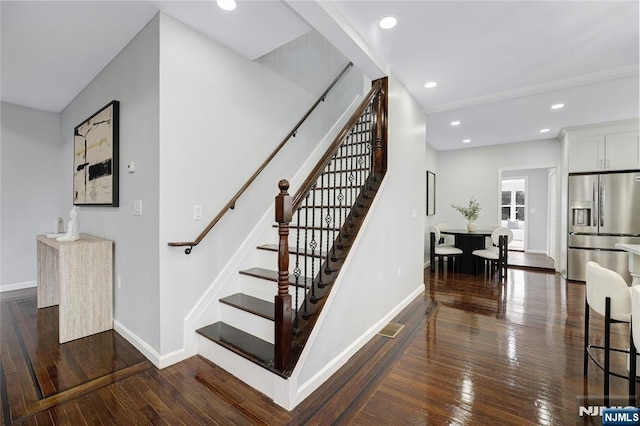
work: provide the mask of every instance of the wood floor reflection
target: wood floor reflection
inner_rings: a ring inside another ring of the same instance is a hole
[[[602,373],[592,364],[586,382],[582,374],[584,284],[568,282],[552,273],[510,269],[506,286],[484,278],[445,271],[424,274],[425,292],[392,321],[405,325],[394,340],[377,335],[334,376],[290,413],[211,363],[197,356],[159,371],[114,331],[60,346],[55,339],[56,308],[36,310],[35,295],[2,294],[0,394],[3,424],[47,425],[140,424],[234,424],[278,424],[439,425],[443,424],[484,425],[601,424],[599,419],[578,415],[583,395],[599,395],[602,390]],[[612,378],[612,394],[626,397],[626,381]],[[625,345],[627,329],[619,325],[613,341]],[[625,369],[626,358],[613,358],[614,369]],[[600,338],[597,316],[593,314],[593,338]]]

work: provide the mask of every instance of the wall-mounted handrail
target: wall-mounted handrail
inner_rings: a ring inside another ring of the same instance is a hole
[[[349,62],[327,88],[317,100],[281,142],[240,189],[222,209],[216,216],[198,236],[194,241],[184,242],[169,242],[168,245],[174,247],[186,246],[185,254],[190,254],[193,247],[197,246],[211,230],[221,219],[228,210],[233,210],[237,201],[269,163],[292,137],[296,136],[298,130],[319,104],[325,100],[327,95],[353,64],[352,62]]]

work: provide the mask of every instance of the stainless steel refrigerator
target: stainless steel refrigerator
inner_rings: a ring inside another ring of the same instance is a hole
[[[640,170],[625,172],[615,172],[584,174],[570,174],[568,192],[569,199],[568,272],[568,280],[586,281],[586,263],[592,259],[602,266],[617,271],[630,284],[630,279],[628,253],[615,248],[615,243],[640,244]]]

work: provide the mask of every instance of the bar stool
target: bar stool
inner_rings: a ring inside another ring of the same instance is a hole
[[[588,371],[588,361],[589,357],[604,373],[604,387],[605,405],[609,406],[610,375],[629,380],[629,375],[624,375],[611,371],[610,360],[611,352],[631,353],[627,349],[611,348],[611,324],[618,323],[631,323],[631,289],[619,274],[611,270],[602,267],[595,262],[589,261],[586,266],[585,313],[584,332],[584,374],[586,378]],[[590,308],[604,317],[604,346],[589,345],[589,322]],[[594,356],[593,349],[599,349],[604,351],[604,366]]]
[[[640,343],[640,286],[631,286],[631,303],[632,307],[631,312],[631,334],[630,353],[638,355],[637,348],[637,344]],[[630,356],[629,377],[629,406],[636,406],[636,384],[637,368],[638,368],[636,356]]]

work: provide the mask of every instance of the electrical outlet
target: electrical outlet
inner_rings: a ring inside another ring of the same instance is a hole
[[[397,269],[397,277],[400,278],[401,278],[402,274],[402,268],[400,265]]]
[[[121,277],[122,276],[118,275],[116,277],[116,285],[117,289],[120,289],[121,287]]]

